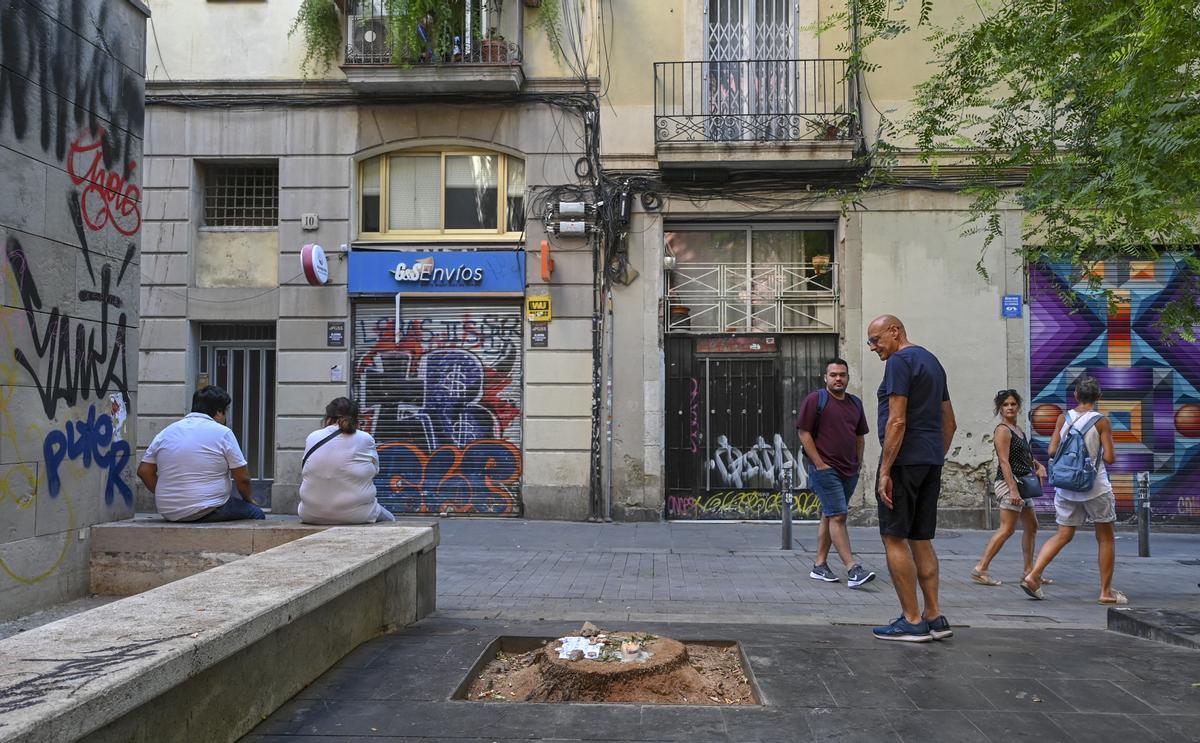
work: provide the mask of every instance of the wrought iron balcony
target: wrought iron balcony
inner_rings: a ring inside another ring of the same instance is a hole
[[[838,286],[837,263],[820,262],[749,265],[742,263],[679,263],[670,271],[667,292],[666,332],[691,333],[837,331]]]
[[[688,61],[655,63],[655,144],[687,142],[768,142],[835,141],[852,139],[857,131],[854,95],[846,59],[782,59],[778,60]]]
[[[381,0],[349,0],[346,13],[346,48],[343,69],[351,86],[367,92],[414,94],[516,92],[524,82],[521,44],[485,30],[481,18],[486,16],[489,3],[484,0],[466,0],[464,14],[447,25],[439,25],[431,19],[417,26],[416,33],[424,41],[407,56],[396,58],[391,17],[384,13]],[[522,3],[514,3],[518,13],[501,19],[500,30],[508,30],[519,38],[523,22]]]

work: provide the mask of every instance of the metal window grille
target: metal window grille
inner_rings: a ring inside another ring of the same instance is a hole
[[[245,164],[211,165],[207,167],[204,192],[204,224],[210,227],[276,227],[278,222],[279,180],[277,163],[265,164]]]
[[[265,340],[274,341],[276,337],[276,326],[272,323],[239,323],[235,324],[215,323],[201,323],[200,328],[200,342],[240,342],[261,341]]]

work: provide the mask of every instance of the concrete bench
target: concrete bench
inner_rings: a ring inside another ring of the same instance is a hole
[[[97,524],[91,530],[89,589],[90,594],[106,596],[130,596],[168,583],[325,530],[331,527],[302,524],[297,516],[269,515],[267,519],[198,524],[168,522],[156,514],[137,514],[133,519]]]
[[[59,743],[75,740],[159,743],[163,741],[230,741],[238,738],[363,641],[433,612],[436,592],[435,551],[438,539],[436,526],[332,527],[83,613],[31,630],[0,643],[0,741]]]

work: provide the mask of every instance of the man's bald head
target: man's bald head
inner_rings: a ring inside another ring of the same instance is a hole
[[[887,330],[893,326],[897,328],[903,336],[906,336],[906,330],[902,321],[894,315],[890,314],[883,314],[872,320],[868,327],[868,333],[873,334],[877,331]]]
[[[881,360],[885,360],[898,350],[908,345],[906,330],[902,321],[896,316],[889,314],[883,314],[872,320],[867,329],[867,339],[868,347],[878,355]]]

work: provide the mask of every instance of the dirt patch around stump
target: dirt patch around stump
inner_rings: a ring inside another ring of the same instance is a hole
[[[461,686],[459,697],[473,701],[622,703],[708,705],[756,705],[760,702],[739,647],[733,642],[688,641],[684,642],[642,633],[608,633],[608,637],[620,642],[636,636],[648,658],[641,662],[623,662],[619,659],[571,660],[559,657],[560,640],[552,638],[500,638],[480,660],[477,673]]]

